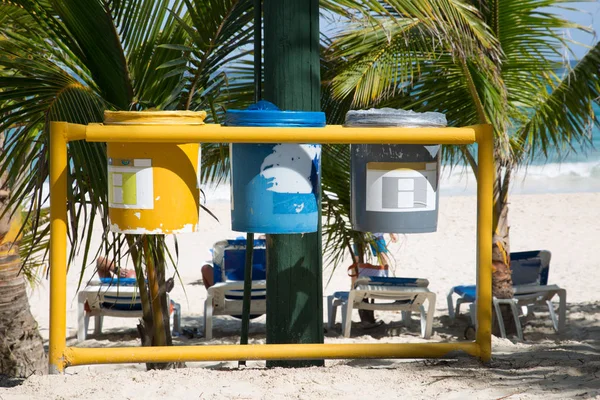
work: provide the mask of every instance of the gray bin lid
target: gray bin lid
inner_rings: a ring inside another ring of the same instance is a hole
[[[389,127],[393,126],[404,127],[443,127],[447,126],[447,121],[444,114],[435,112],[428,112],[420,113],[410,110],[387,108],[376,109],[372,108],[367,110],[351,110],[346,115],[345,126],[370,126]]]

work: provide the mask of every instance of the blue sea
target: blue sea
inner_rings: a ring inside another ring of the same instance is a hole
[[[535,158],[527,165],[521,166],[513,176],[510,192],[514,194],[567,193],[590,192],[600,192],[600,130],[594,127],[592,131],[592,143],[584,148],[576,146],[574,150],[560,156],[555,152],[549,154],[548,158],[539,156]],[[469,196],[476,194],[476,181],[470,167],[460,166],[451,167],[446,165],[442,167],[440,183],[440,195],[445,196]],[[209,202],[229,201],[230,193],[229,185],[227,181],[218,187],[204,185],[203,189]],[[600,107],[596,110],[600,114]]]
[[[514,174],[510,191],[514,194],[557,193],[600,192],[600,130],[594,125],[591,129],[591,143],[583,148],[577,144],[573,150],[559,154],[552,152],[546,157],[538,156],[526,165],[520,167]],[[448,196],[474,195],[476,191],[476,182],[473,174],[469,168],[464,166],[442,166],[442,173],[440,183],[440,195]],[[203,189],[206,195],[206,200],[210,202],[229,201],[230,191],[228,182],[224,182],[219,187],[204,185]],[[600,115],[600,107],[595,103],[594,108],[596,115]],[[45,189],[47,194],[47,183]]]
[[[511,193],[533,194],[538,193],[564,193],[587,192],[600,192],[600,130],[594,126],[591,130],[591,143],[585,146],[575,145],[573,150],[563,151],[560,155],[552,150],[547,157],[538,155],[526,165],[520,167],[512,179]],[[471,195],[475,193],[476,187],[475,179],[470,169],[462,166],[451,168],[444,166],[441,181],[441,195]],[[596,115],[600,115],[600,107],[594,106]]]

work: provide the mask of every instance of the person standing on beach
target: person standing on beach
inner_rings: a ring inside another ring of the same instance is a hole
[[[391,260],[389,254],[389,250],[385,240],[384,233],[373,233],[374,240],[371,245],[371,249],[374,256],[378,258],[379,264],[383,266],[388,270],[391,264]],[[395,243],[398,241],[396,234],[390,233],[389,235],[392,242]]]
[[[353,285],[356,277],[363,276],[372,276],[387,277],[389,274],[389,268],[391,264],[391,260],[385,239],[384,233],[372,233],[373,240],[370,244],[372,254],[379,261],[375,264],[365,263],[361,263],[358,254],[356,246],[354,250],[354,264],[348,269],[354,269],[349,275],[353,277],[352,282]],[[390,233],[391,242],[396,243],[398,239],[396,234]]]

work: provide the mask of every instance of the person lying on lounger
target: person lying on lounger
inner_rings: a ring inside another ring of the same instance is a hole
[[[204,264],[201,269],[201,274],[203,283],[206,289],[214,285],[214,270],[212,265],[208,264]]]
[[[99,278],[135,278],[135,270],[124,268],[117,267],[114,261],[110,261],[106,258],[102,256],[99,256],[96,261],[96,265]]]
[[[121,267],[117,266],[114,261],[109,261],[106,257],[99,256],[96,261],[96,266],[99,278],[135,278],[136,276],[135,270]],[[165,282],[166,288],[166,292],[169,293],[173,289],[174,285],[174,278],[168,278]]]

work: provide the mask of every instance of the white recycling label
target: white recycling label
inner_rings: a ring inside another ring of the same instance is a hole
[[[401,162],[369,162],[366,167],[366,210],[380,212],[411,212],[430,211],[436,209],[436,196],[435,189],[437,178],[437,164],[415,162],[411,163]]]
[[[139,209],[154,209],[152,159],[142,159],[108,158],[108,165],[109,208]]]

